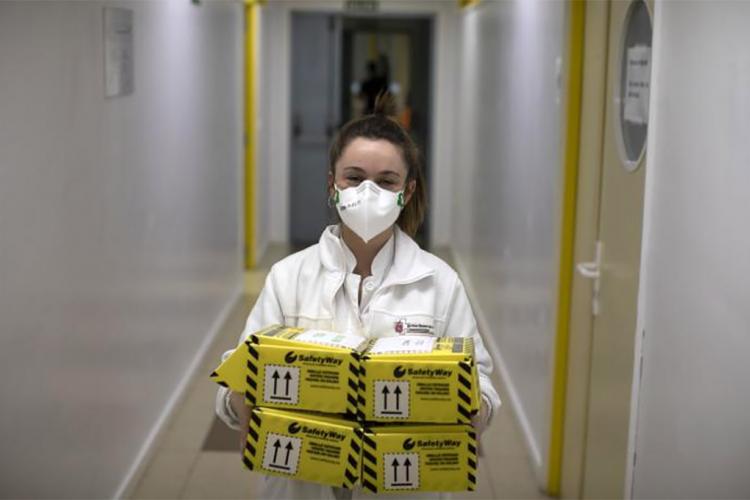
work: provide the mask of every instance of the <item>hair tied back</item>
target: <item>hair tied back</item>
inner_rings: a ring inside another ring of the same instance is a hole
[[[397,105],[394,97],[388,90],[384,89],[379,92],[376,98],[374,106],[373,114],[378,116],[395,117],[397,113]]]

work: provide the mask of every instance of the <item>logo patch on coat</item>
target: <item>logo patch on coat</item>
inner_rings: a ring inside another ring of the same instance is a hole
[[[394,331],[399,335],[416,335],[420,334],[427,335],[434,335],[434,329],[433,325],[419,322],[409,322],[404,317],[395,322],[394,325]]]

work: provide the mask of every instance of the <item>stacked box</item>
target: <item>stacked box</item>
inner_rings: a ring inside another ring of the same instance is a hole
[[[360,360],[359,348],[365,341],[360,337],[317,330],[307,330],[276,325],[252,334],[212,375],[213,379],[237,392],[245,393],[248,404],[254,406],[311,411],[356,416],[359,365]]]
[[[374,493],[390,493],[422,491],[446,492],[451,491],[474,491],[476,486],[477,453],[476,434],[469,425],[455,425],[399,426],[394,425],[366,428],[362,439],[362,485],[365,490]]]
[[[357,423],[340,418],[335,418],[319,415],[265,408],[254,408],[251,414],[246,445],[243,451],[243,462],[248,469],[274,475],[351,489],[359,481],[361,449],[361,431]]]
[[[361,480],[366,491],[378,493],[418,491],[473,491],[476,483],[476,436],[469,424],[481,405],[473,342],[470,338],[439,338],[424,336],[399,336],[366,341],[362,338],[322,331],[274,325],[251,335],[210,375],[214,381],[246,396],[246,403],[253,407],[243,459],[247,468],[264,473],[352,489]]]
[[[422,336],[400,336],[383,338],[370,341],[361,359],[358,398],[358,417],[367,422],[458,423],[468,424],[480,408],[480,398],[478,378],[473,358],[474,345],[471,338],[441,338]]]

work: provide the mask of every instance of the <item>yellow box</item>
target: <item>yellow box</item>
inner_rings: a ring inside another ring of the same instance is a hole
[[[403,493],[417,491],[447,492],[452,491],[473,491],[476,487],[477,454],[476,435],[473,429],[467,425],[455,424],[453,425],[431,425],[427,426],[397,425],[365,428],[362,440],[362,485],[365,491],[376,493]]]
[[[472,339],[457,337],[400,336],[383,338],[370,341],[363,355],[360,370],[358,398],[358,419],[369,422],[469,423],[480,408],[480,397],[477,373],[473,358],[474,347]]]
[[[360,362],[359,348],[365,344],[365,338],[317,330],[309,330],[274,325],[251,335],[211,376],[217,382],[245,395],[248,405],[331,413],[345,414],[356,416],[358,377]]]
[[[264,408],[255,408],[251,414],[246,445],[243,451],[243,462],[248,469],[262,473],[352,489],[358,481],[360,473],[361,441],[361,430],[356,422],[313,414]]]

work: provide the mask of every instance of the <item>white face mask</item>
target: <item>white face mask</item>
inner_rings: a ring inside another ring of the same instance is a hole
[[[336,207],[343,222],[363,240],[367,242],[388,228],[395,223],[404,205],[404,191],[394,192],[383,189],[370,180],[365,180],[357,186],[341,190],[336,186]]]

